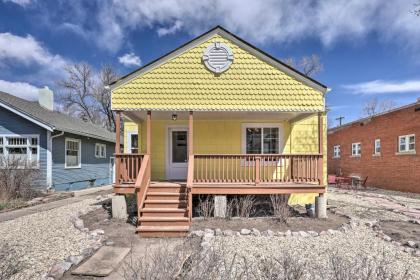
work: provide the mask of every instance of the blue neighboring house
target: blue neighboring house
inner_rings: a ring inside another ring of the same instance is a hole
[[[111,162],[115,148],[115,139],[116,135],[99,126],[69,116],[65,114],[53,111],[53,92],[46,88],[39,90],[39,101],[28,101],[0,91],[0,156],[7,156],[11,154],[26,157],[35,163],[40,172],[40,179],[37,185],[42,188],[53,188],[57,190],[71,190],[107,184],[111,184],[112,171]]]

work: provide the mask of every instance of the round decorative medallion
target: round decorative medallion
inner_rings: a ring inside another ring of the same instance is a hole
[[[225,71],[230,67],[232,63],[234,58],[233,53],[229,46],[223,43],[219,42],[215,42],[215,43],[208,46],[203,55],[203,59],[204,63],[209,70],[215,73],[221,73]]]

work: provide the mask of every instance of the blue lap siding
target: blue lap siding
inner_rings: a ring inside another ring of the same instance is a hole
[[[52,152],[53,163],[52,167],[53,183],[56,190],[72,190],[85,188],[93,185],[96,186],[110,184],[110,178],[111,174],[110,169],[110,157],[112,157],[114,152],[114,143],[74,134],[66,133],[64,135],[54,138],[52,144]],[[65,168],[65,138],[77,139],[81,141],[81,168]],[[95,143],[106,144],[106,158],[95,158]]]
[[[5,109],[0,107],[0,136],[5,135],[26,135],[30,134],[39,135],[39,175],[35,185],[40,188],[46,188],[47,186],[47,130],[28,120]]]

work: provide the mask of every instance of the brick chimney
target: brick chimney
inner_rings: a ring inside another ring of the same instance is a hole
[[[38,101],[41,106],[49,110],[53,111],[54,107],[54,94],[47,86],[43,87],[45,88],[39,89],[38,97]]]

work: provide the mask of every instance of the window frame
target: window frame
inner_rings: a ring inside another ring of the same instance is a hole
[[[243,124],[242,125],[242,130],[241,143],[242,141],[241,149],[243,154],[247,154],[246,149],[246,130],[249,128],[259,128],[263,130],[265,128],[277,128],[278,130],[278,154],[283,154],[284,144],[284,138],[283,127],[281,124],[277,123],[245,123]],[[263,134],[262,132],[261,141],[261,155],[267,155],[269,154],[264,154],[264,140]]]
[[[361,146],[361,142],[354,142],[356,143],[352,143],[351,148],[351,156],[354,157],[361,157],[362,150]],[[357,146],[357,145],[361,148],[359,149],[353,149],[354,146],[358,147]],[[357,151],[356,152],[358,151],[358,153],[353,153],[353,151]]]
[[[28,162],[36,163],[30,167],[34,169],[39,169],[40,165],[40,135],[38,134],[0,134],[0,138],[2,139],[2,144],[0,145],[3,149],[3,153],[1,155],[5,157],[9,156],[8,148],[11,147],[22,147],[26,148],[26,154]],[[24,145],[9,145],[8,138],[25,138],[26,140],[26,144]],[[33,157],[32,148],[36,148],[37,150],[36,158]],[[33,138],[37,139],[37,143],[36,145],[32,145],[32,140]]]
[[[334,145],[333,148],[333,158],[341,158],[341,145]],[[338,150],[338,153],[335,152]],[[337,148],[339,149],[336,149]]]
[[[398,144],[397,149],[398,153],[405,154],[415,153],[416,151],[416,138],[415,134],[408,134],[406,135],[402,135],[398,136]],[[400,142],[403,137],[406,141],[405,144],[406,149],[402,150],[401,151],[401,146]],[[414,149],[410,149],[410,138],[413,137],[414,137],[414,142],[411,144],[414,144]]]
[[[64,151],[65,159],[64,168],[67,169],[80,169],[82,164],[81,161],[82,147],[82,143],[81,139],[69,138],[66,137],[65,140]],[[70,142],[68,141],[78,142],[79,147],[78,154],[78,166],[67,166],[67,142]]]
[[[379,139],[375,139],[374,142],[374,153],[372,154],[377,155],[381,155],[381,148],[382,150],[381,143],[381,139],[377,138]],[[377,149],[379,146],[379,150],[378,152]],[[378,147],[377,143],[379,143],[379,145]]]
[[[106,144],[100,143],[95,143],[95,158],[106,158]],[[104,148],[104,153],[102,156],[102,149],[100,148]],[[99,154],[97,154],[98,148],[99,150]]]

